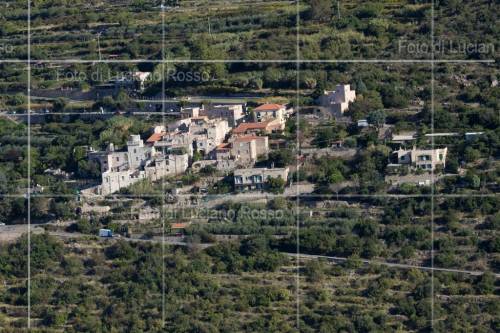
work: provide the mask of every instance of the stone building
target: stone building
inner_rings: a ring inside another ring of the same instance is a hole
[[[288,115],[288,114],[292,112],[287,110],[285,105],[277,104],[264,104],[257,107],[253,110],[254,114],[254,122],[263,122],[271,120],[278,120],[278,122],[284,126]]]
[[[246,169],[236,169],[234,172],[234,185],[236,191],[257,190],[265,189],[267,183],[269,178],[282,178],[285,182],[288,180],[289,168],[248,168]]]
[[[319,97],[319,104],[335,115],[340,116],[344,114],[344,112],[348,110],[349,104],[355,101],[356,97],[355,90],[351,90],[349,85],[337,85],[334,91],[324,91],[323,95]]]
[[[184,173],[188,167],[188,154],[165,154],[151,145],[145,145],[139,135],[131,135],[127,143],[126,149],[122,151],[115,151],[113,144],[109,144],[106,150],[97,152],[91,151],[88,155],[88,159],[98,161],[101,167],[102,183],[96,189],[97,193],[103,195],[111,194],[129,186],[143,179],[150,179],[154,181],[158,180],[162,177],[170,175],[176,175]]]
[[[229,126],[232,128],[236,127],[242,120],[244,117],[244,104],[225,104],[223,105],[217,105],[209,106],[205,112],[201,113],[212,119],[219,118],[227,120]]]
[[[414,169],[420,169],[430,171],[434,171],[439,166],[445,168],[446,164],[447,148],[437,149],[418,149],[414,146],[412,150],[406,150],[401,148],[393,153],[393,155],[396,160],[397,165],[407,165]]]

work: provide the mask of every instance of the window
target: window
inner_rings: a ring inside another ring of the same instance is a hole
[[[134,149],[133,152],[136,153],[137,153],[136,149]]]
[[[419,158],[420,161],[425,161],[430,160],[430,156],[428,155],[420,155]]]

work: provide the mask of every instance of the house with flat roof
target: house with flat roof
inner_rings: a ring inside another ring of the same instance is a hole
[[[210,119],[219,118],[227,120],[229,126],[232,128],[236,127],[241,121],[244,117],[244,109],[245,109],[243,104],[226,104],[222,105],[213,105],[209,106],[206,110],[203,110],[202,114],[208,116]]]
[[[416,170],[417,169],[429,171],[434,171],[439,166],[443,168],[445,167],[447,152],[447,148],[433,149],[418,149],[414,146],[412,150],[406,150],[401,148],[393,153],[393,156],[397,162],[390,165],[408,165],[412,169]]]
[[[247,166],[252,165],[257,161],[258,157],[263,157],[267,158],[269,150],[268,136],[261,136],[249,135],[247,136],[243,136],[232,138],[230,139],[231,147],[231,153],[235,160],[238,165],[243,165]]]
[[[226,170],[229,168],[233,169],[238,166],[249,167],[254,165],[257,161],[259,157],[267,158],[269,150],[269,141],[267,136],[245,135],[247,136],[239,136],[231,137],[228,142],[218,145],[211,157],[217,161],[217,168],[221,170]]]
[[[282,178],[285,182],[288,180],[289,168],[288,167],[284,168],[256,168],[236,169],[234,172],[234,185],[236,191],[255,190],[260,190],[265,189],[269,178]]]
[[[356,96],[355,90],[351,90],[349,85],[344,85],[338,84],[334,91],[329,91],[325,90],[322,96],[319,97],[319,104],[328,110],[332,113],[337,116],[343,115],[345,111],[347,111],[349,107],[349,103],[355,102]]]
[[[392,133],[391,138],[391,142],[393,143],[402,144],[406,144],[415,142],[417,139],[417,133],[414,131],[407,131],[409,132]]]

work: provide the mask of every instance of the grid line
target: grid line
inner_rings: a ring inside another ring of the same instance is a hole
[[[434,220],[434,210],[435,190],[434,167],[431,171],[431,242],[430,258],[431,262],[431,331],[434,331],[435,313],[435,309],[434,296],[435,292],[434,277]],[[435,116],[435,48],[431,47],[431,93],[431,133],[433,134],[431,137],[431,149],[435,150],[435,122],[434,124]],[[431,44],[433,47],[435,40],[435,0],[432,0],[431,5]]]
[[[157,59],[132,59],[122,60],[118,59],[100,60],[70,59],[51,59],[33,60],[9,59],[1,60],[0,58],[0,63],[30,63],[41,64],[45,63],[72,64],[96,64],[101,63],[114,64],[112,63],[121,64],[154,63],[224,63],[222,64],[243,63],[251,64],[258,63],[263,63],[290,64],[297,63],[314,64],[349,63],[382,63],[421,64],[441,63],[474,64],[492,64],[496,63],[496,59],[437,59],[433,60],[429,59],[322,59],[315,60],[301,59],[244,59],[240,60],[232,59],[165,59],[161,60]]]
[[[295,194],[291,195],[283,194],[257,194],[253,196],[241,196],[244,197],[266,197],[270,198],[275,197],[288,197],[293,198],[297,196],[304,198],[340,198],[344,199],[355,198],[382,198],[393,199],[416,198],[496,198],[500,198],[500,193],[476,194],[468,194],[464,193],[454,194],[435,193],[434,195],[430,194],[386,194],[381,194],[302,194]],[[128,194],[117,194],[112,196],[102,195],[94,195],[98,197],[104,200],[111,200],[118,198],[145,198],[164,197],[167,195],[151,193],[138,195]],[[72,194],[32,194],[31,197],[48,198],[74,198],[78,195]],[[27,194],[0,194],[0,198],[28,198]],[[226,198],[231,199],[226,195],[215,195],[209,195],[213,198]],[[189,194],[184,196],[195,197],[206,197],[205,195]]]
[[[162,221],[161,226],[162,224],[162,261],[161,259],[162,268],[162,328],[164,328],[166,323],[166,311],[165,307],[166,301],[166,285],[165,256],[165,216],[160,215]],[[166,119],[165,86],[165,62],[161,62],[162,94],[161,92],[162,102],[162,125],[166,125]],[[164,0],[161,0],[161,11],[162,33],[162,41],[161,60],[165,60],[165,14],[164,10],[165,8],[165,4]],[[165,208],[165,196],[161,201],[162,215]],[[165,180],[166,179],[162,178],[162,194],[166,193],[165,192]]]
[[[31,0],[27,0],[28,4],[28,12],[27,17],[28,23],[27,30],[27,55],[28,59],[27,68],[27,107],[28,111],[27,122],[28,127],[27,146],[28,160],[27,158],[28,170],[27,195],[27,226],[28,224],[27,240],[28,245],[27,254],[27,325],[29,331],[31,328],[31,100],[31,28]]]
[[[296,173],[297,177],[296,182],[296,193],[299,194],[299,190],[298,178],[300,167],[299,161],[300,143],[300,109],[301,111],[300,102],[300,61],[300,0],[296,0],[296,5],[296,70],[296,124]],[[300,332],[300,198],[298,195],[295,202],[296,206],[296,327]]]

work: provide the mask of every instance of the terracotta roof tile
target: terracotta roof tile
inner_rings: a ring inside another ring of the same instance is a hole
[[[272,111],[280,109],[284,107],[283,105],[279,104],[263,104],[254,109],[254,111]]]
[[[151,143],[155,142],[160,141],[165,133],[153,133],[147,140],[146,142]]]
[[[268,120],[270,121],[258,122],[246,123],[242,123],[236,127],[233,131],[235,133],[244,133],[249,130],[266,129],[266,128],[272,120]]]
[[[172,224],[171,225],[171,229],[184,229],[190,225],[187,223],[174,223]]]

